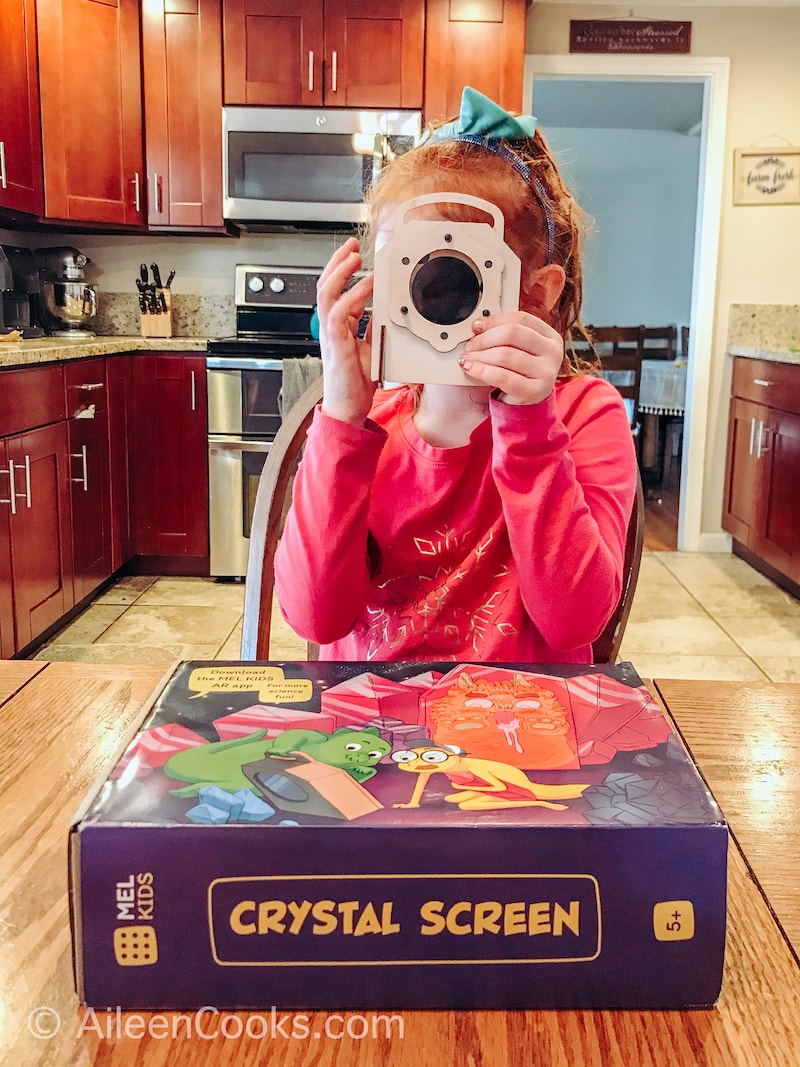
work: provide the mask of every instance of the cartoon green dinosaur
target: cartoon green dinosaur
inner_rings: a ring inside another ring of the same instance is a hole
[[[382,739],[377,727],[367,727],[361,730],[354,730],[344,727],[331,734],[309,729],[295,729],[284,731],[274,739],[268,750],[278,756],[287,756],[296,751],[306,752],[318,761],[345,769],[357,782],[363,782],[377,774],[376,766],[382,758],[391,752],[391,745]]]
[[[180,797],[193,797],[205,786],[215,785],[230,792],[243,788],[258,792],[242,771],[242,765],[263,759],[273,740],[265,737],[266,730],[260,730],[239,738],[200,745],[180,751],[169,758],[164,766],[165,773],[170,777],[191,783],[185,787],[171,791],[173,795]]]
[[[264,758],[267,752],[286,757],[297,751],[304,751],[320,762],[345,769],[358,782],[366,781],[377,773],[376,764],[391,751],[391,746],[381,738],[376,727],[368,727],[362,730],[340,728],[332,734],[309,729],[295,729],[284,731],[275,738],[265,737],[266,730],[257,731],[240,738],[201,745],[176,753],[165,763],[164,770],[169,777],[188,782],[188,786],[170,791],[177,797],[193,797],[204,787],[214,785],[231,792],[244,788],[259,792],[241,770],[244,765]]]

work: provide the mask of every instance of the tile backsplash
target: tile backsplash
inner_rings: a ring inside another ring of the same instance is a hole
[[[236,310],[232,296],[181,294],[172,293],[172,335],[178,337],[213,337],[230,336],[236,332]],[[95,333],[104,336],[137,336],[141,331],[139,303],[136,295],[125,292],[110,292],[98,291],[98,313],[91,327]]]

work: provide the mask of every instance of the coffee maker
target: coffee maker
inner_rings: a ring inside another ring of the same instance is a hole
[[[84,328],[97,314],[97,299],[95,287],[85,282],[85,267],[90,261],[82,252],[71,246],[52,246],[36,249],[34,253],[39,275],[39,292],[37,300],[37,312],[39,320],[49,335],[77,340],[94,336],[93,331]]]
[[[33,252],[29,249],[0,243],[0,334],[18,330],[24,339],[44,336],[44,330],[37,320],[36,306],[40,288],[38,270]]]

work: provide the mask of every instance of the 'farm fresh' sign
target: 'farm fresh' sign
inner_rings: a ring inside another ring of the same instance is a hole
[[[781,149],[737,150],[735,154],[734,179],[734,203],[743,205],[770,203],[787,204],[800,203],[800,148]]]

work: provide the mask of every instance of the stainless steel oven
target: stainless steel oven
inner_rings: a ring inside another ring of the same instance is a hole
[[[237,335],[208,341],[207,361],[210,553],[210,574],[222,578],[242,578],[246,573],[251,523],[259,478],[273,439],[281,424],[285,360],[319,356],[319,347],[309,333],[318,271],[307,268],[280,268],[237,264],[235,282],[237,313]]]

